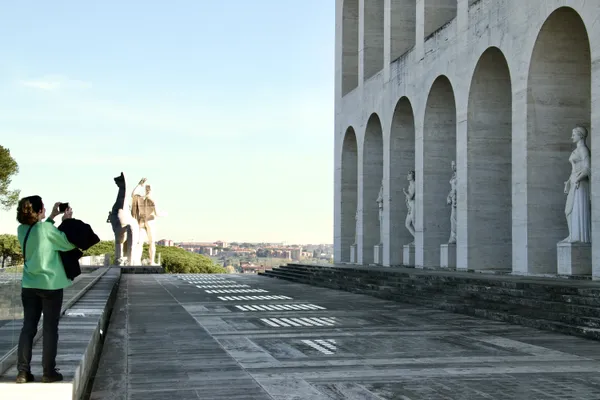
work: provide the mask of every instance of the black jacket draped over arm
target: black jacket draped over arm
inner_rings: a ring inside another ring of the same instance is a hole
[[[71,280],[81,274],[81,270],[79,260],[83,255],[82,250],[86,250],[100,242],[99,238],[94,232],[89,224],[87,224],[80,220],[71,218],[64,221],[58,227],[59,230],[65,233],[68,239],[73,245],[77,246],[77,248],[66,252],[60,252],[60,254],[65,270],[67,278]]]

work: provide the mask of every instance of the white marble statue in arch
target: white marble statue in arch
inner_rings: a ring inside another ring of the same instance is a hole
[[[384,212],[383,207],[384,209],[383,188],[383,179],[382,181],[376,202],[377,202],[378,206],[379,226],[379,230],[380,236],[379,241],[379,245],[382,245],[383,241],[383,224]]]
[[[456,236],[457,214],[457,187],[456,164],[454,160],[451,163],[452,172],[452,176],[450,180],[451,189],[447,197],[447,204],[451,206],[451,213],[450,217],[451,223],[451,231],[449,240],[447,244],[456,244]]]
[[[586,144],[586,139],[588,135],[587,129],[578,125],[572,131],[572,140],[576,146],[569,158],[572,168],[570,178],[565,182],[564,191],[567,196],[565,211],[569,232],[569,236],[562,241],[564,243],[591,243],[591,211],[590,188],[591,162],[590,151]]]
[[[409,183],[408,190],[403,187],[407,209],[407,214],[405,222],[405,226],[410,232],[414,240],[415,234],[415,195],[416,191],[415,186],[415,170],[410,170],[407,176],[407,179]],[[414,241],[409,244],[414,244]]]

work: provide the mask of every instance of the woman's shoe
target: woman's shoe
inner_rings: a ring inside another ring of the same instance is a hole
[[[45,373],[42,377],[42,381],[43,383],[47,383],[58,382],[63,380],[63,376],[57,369],[47,374]]]
[[[34,380],[34,376],[29,372],[22,371],[17,374],[16,381],[15,381],[17,384],[33,382]]]

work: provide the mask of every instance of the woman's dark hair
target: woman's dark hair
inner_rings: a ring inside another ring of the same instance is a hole
[[[26,197],[21,199],[18,204],[17,217],[17,221],[22,224],[31,225],[38,221],[38,213],[41,212],[44,207],[42,199],[39,195]]]

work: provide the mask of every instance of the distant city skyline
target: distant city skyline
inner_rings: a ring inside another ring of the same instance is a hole
[[[60,0],[52,3],[6,3],[0,16],[0,34],[5,38],[0,66],[0,143],[9,149],[21,168],[10,187],[21,189],[22,196],[41,194],[48,209],[55,201],[69,201],[76,216],[88,222],[104,241],[114,237],[106,218],[118,191],[112,179],[123,170],[128,182],[128,196],[141,177],[147,177],[159,206],[169,214],[157,222],[157,239],[167,238],[177,241],[224,239],[235,241],[261,242],[330,243],[333,239],[334,32],[335,3],[316,0],[300,2],[260,1],[200,2],[192,0],[147,3],[108,1],[75,3]],[[16,233],[15,208],[0,212],[0,233]]]

